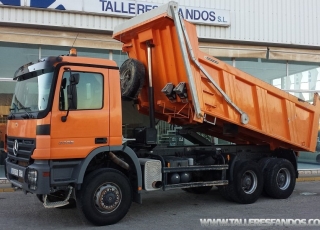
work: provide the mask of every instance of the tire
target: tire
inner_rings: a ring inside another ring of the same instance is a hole
[[[101,169],[90,174],[85,178],[80,191],[77,192],[77,207],[87,220],[93,224],[99,226],[115,224],[123,218],[127,214],[132,202],[132,189],[129,180],[124,174],[117,170],[113,169]]]
[[[293,165],[288,160],[284,159],[273,159],[268,165],[264,173],[264,182],[265,180],[264,188],[265,192],[271,197],[277,199],[285,199],[289,197],[292,193],[295,187],[296,180],[295,175],[295,171]]]
[[[189,193],[198,194],[204,194],[209,192],[209,190],[210,192],[213,186],[203,186],[201,187],[197,187],[185,188],[181,189]]]
[[[267,166],[274,158],[269,157],[265,157],[261,159],[260,159],[258,163],[260,170],[261,168],[262,173],[264,173],[264,172],[267,167]]]
[[[122,99],[129,101],[130,101],[136,98],[144,83],[145,75],[145,68],[143,64],[139,61],[134,59],[128,59],[121,65],[120,70],[120,79],[121,91]]]
[[[261,170],[256,162],[250,161],[241,160],[236,163],[233,172],[233,181],[229,185],[225,186],[227,196],[228,200],[230,198],[234,201],[243,204],[250,204],[256,202],[260,196],[262,192],[263,188],[263,176]]]
[[[269,163],[274,159],[276,158],[266,157],[261,159],[260,159],[258,163],[259,167],[262,172],[263,176],[264,174],[265,170],[268,166]],[[268,195],[263,187],[262,195],[264,196],[268,196]]]

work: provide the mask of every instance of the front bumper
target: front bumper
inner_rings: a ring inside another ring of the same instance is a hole
[[[15,186],[27,192],[29,192],[37,194],[49,194],[50,192],[50,176],[49,178],[50,167],[48,161],[35,162],[34,164],[30,165],[27,167],[20,166],[16,164],[9,162],[7,157],[5,161],[5,171],[7,179]],[[32,186],[28,183],[28,176],[27,174],[28,170],[36,170],[38,175],[37,177],[36,188],[32,190]]]

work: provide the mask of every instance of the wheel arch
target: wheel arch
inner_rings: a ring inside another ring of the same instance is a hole
[[[298,174],[297,156],[297,152],[294,151],[289,149],[288,149],[279,148],[265,155],[260,156],[260,158],[266,157],[275,158],[282,158],[288,160],[293,166],[295,171],[296,177],[297,179],[299,172]],[[255,154],[247,155],[242,156],[241,154],[236,154],[231,160],[230,165],[229,163],[229,168],[227,172],[227,177],[232,183],[233,179],[233,175],[235,164],[239,161],[245,159],[251,159],[256,161],[259,159]]]
[[[137,174],[137,179],[136,188],[133,188],[133,191],[139,191],[138,187],[139,188],[142,188],[142,174],[140,164],[138,158],[135,153],[130,147],[125,146],[115,146],[111,147],[107,146],[108,147],[99,147],[95,149],[84,159],[79,167],[78,171],[77,184],[80,185],[83,183],[84,177],[89,164],[93,159],[94,157],[103,152],[111,152],[109,151],[117,152],[121,152],[127,156],[127,158],[131,160],[131,167],[133,164],[134,168],[130,170],[135,170],[136,176]]]
[[[297,153],[295,151],[286,149],[276,149],[274,152],[273,156],[278,158],[282,158],[287,160],[293,165],[295,172],[296,179],[297,177],[298,179],[298,173],[299,175],[298,171],[297,158]]]

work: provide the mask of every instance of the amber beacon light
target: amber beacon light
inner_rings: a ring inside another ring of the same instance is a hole
[[[71,48],[69,52],[69,56],[77,56],[77,52],[76,48]]]

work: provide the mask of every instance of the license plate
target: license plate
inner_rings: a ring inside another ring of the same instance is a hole
[[[24,171],[20,170],[14,168],[11,168],[11,174],[16,176],[19,177],[23,177],[23,172]]]

